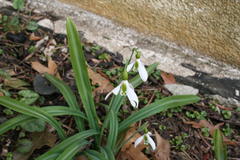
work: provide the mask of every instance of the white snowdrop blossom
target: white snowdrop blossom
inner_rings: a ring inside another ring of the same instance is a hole
[[[141,78],[144,82],[147,81],[148,75],[148,74],[144,65],[141,61],[140,58],[136,58],[136,60],[128,65],[127,68],[127,72],[128,72],[133,69],[133,71],[138,71]]]
[[[118,95],[120,91],[120,95],[125,96],[125,94],[128,98],[131,104],[134,108],[138,108],[139,101],[137,96],[132,85],[127,81],[129,80],[123,80],[120,84],[109,93],[106,95],[105,100],[113,93],[114,95]]]
[[[153,151],[154,150],[156,149],[156,145],[152,138],[150,136],[153,134],[150,132],[148,132],[146,133],[142,136],[138,138],[135,142],[134,146],[137,147],[137,145],[139,145],[143,140],[144,142],[145,145],[150,145]]]

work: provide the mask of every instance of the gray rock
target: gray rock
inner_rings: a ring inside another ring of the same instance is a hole
[[[55,21],[54,24],[55,27],[54,30],[55,33],[64,34],[66,34],[66,28],[65,21],[63,20],[57,20],[59,21]]]
[[[54,29],[54,25],[52,21],[49,19],[43,19],[39,21],[38,24],[39,25],[46,28],[53,30]]]
[[[199,92],[199,90],[190,86],[179,84],[167,84],[163,86],[170,91],[173,95],[197,95]]]

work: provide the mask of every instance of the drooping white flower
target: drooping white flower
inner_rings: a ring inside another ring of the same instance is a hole
[[[105,100],[113,93],[114,95],[118,95],[120,92],[120,95],[125,96],[125,94],[128,98],[131,104],[134,108],[138,108],[139,101],[137,96],[132,85],[127,81],[129,80],[123,80],[120,84],[109,93],[106,95]]]
[[[140,137],[136,140],[134,145],[136,148],[138,144],[139,145],[143,140],[144,142],[145,145],[150,145],[153,151],[154,150],[156,149],[156,145],[152,138],[150,136],[153,134],[150,132],[148,132],[146,133]]]
[[[127,72],[128,72],[133,69],[133,71],[138,71],[141,78],[144,82],[147,81],[148,75],[148,74],[143,63],[141,62],[140,58],[136,58],[136,60],[128,65],[127,68]]]

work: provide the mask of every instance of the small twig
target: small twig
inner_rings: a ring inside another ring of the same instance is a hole
[[[185,151],[183,149],[183,153],[191,160],[195,160],[193,159],[192,159],[190,155]]]

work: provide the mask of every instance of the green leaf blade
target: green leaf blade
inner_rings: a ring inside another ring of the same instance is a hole
[[[64,98],[68,104],[70,108],[75,110],[80,111],[80,108],[77,102],[77,101],[76,97],[72,91],[69,86],[68,86],[62,81],[49,74],[45,73],[45,77],[57,88],[58,88],[60,92],[61,92],[64,97]],[[84,128],[84,123],[83,119],[77,116],[75,116],[75,121],[79,131],[83,131],[85,127]]]
[[[88,157],[89,160],[107,160],[103,153],[97,152],[99,151],[92,150],[88,150],[83,153]]]
[[[0,135],[5,133],[11,129],[15,128],[15,127],[25,123],[31,122],[32,120],[36,120],[36,118],[30,116],[24,115],[20,115],[13,118],[12,118],[1,124],[0,125]],[[47,107],[43,107],[42,109],[52,116],[60,116],[69,115],[78,116],[84,119],[86,119],[86,116],[81,112],[75,111],[70,109],[66,107],[60,106],[45,106]]]
[[[181,106],[189,104],[194,103],[200,100],[201,99],[197,96],[191,95],[179,95],[177,96],[173,96],[165,98],[164,98],[149,105],[141,109],[137,112],[136,112],[131,115],[126,119],[121,122],[119,126],[119,132],[120,132],[126,129],[132,124],[145,118],[149,117],[153,115],[174,107]]]
[[[107,147],[113,149],[115,148],[116,143],[118,135],[118,120],[116,112],[115,114],[114,111],[111,110],[110,113],[109,129],[109,133],[107,141]]]
[[[98,124],[98,120],[96,112],[96,110],[92,94],[92,91],[87,69],[86,61],[83,53],[82,44],[81,44],[79,36],[75,26],[71,19],[67,19],[67,25],[66,23],[67,31],[68,42],[70,53],[70,58],[73,69],[78,90],[89,122],[90,128],[94,129],[99,130]]]
[[[31,107],[14,99],[7,97],[3,96],[1,97],[0,98],[0,104],[8,108],[20,113],[37,118],[41,119],[47,122],[55,128],[61,139],[63,139],[65,138],[65,134],[63,129],[62,129],[60,124],[50,115],[46,112],[40,108],[35,107]]]
[[[68,147],[58,156],[56,160],[72,160],[73,157],[78,153],[81,148],[90,143],[85,140],[84,141],[75,143],[72,144]]]
[[[221,129],[216,129],[214,132],[213,140],[214,144],[214,151],[216,160],[227,160],[227,156],[226,147],[223,140],[223,136],[220,130]]]
[[[98,132],[92,129],[90,130],[83,131],[72,136],[66,139],[60,143],[55,146],[47,152],[35,159],[38,160],[44,160],[53,159],[57,157],[68,147],[73,143],[77,142],[81,143],[80,142],[89,137],[94,135],[98,134]]]

